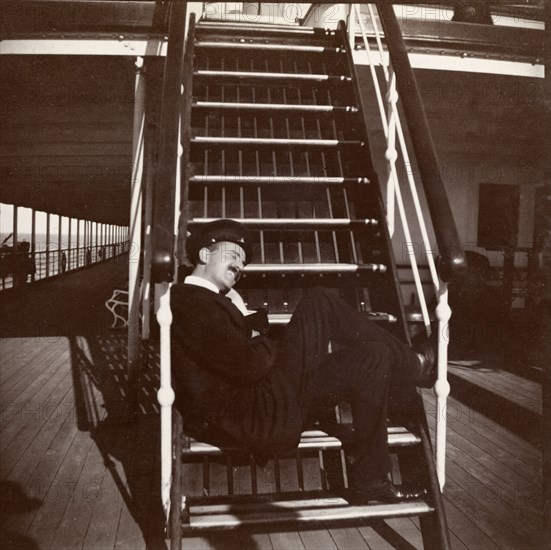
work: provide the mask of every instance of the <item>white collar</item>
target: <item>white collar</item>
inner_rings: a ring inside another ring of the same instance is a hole
[[[184,280],[184,284],[188,284],[202,287],[207,289],[215,293],[215,294],[219,294],[219,290],[214,283],[203,278],[198,276],[192,275],[187,275]]]
[[[205,288],[217,294],[220,294],[219,289],[211,282],[199,276],[190,275],[185,277],[184,284],[189,284]],[[241,296],[236,290],[232,288],[226,293],[226,297],[230,299],[233,303],[241,312],[241,313],[246,316],[256,312],[254,311],[248,310]]]

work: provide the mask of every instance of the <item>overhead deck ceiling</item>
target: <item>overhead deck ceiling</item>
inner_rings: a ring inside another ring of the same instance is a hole
[[[2,0],[1,6],[2,18],[0,25],[0,38],[19,38],[37,35],[45,36],[63,33],[95,34],[97,36],[115,33],[130,33],[137,36],[148,34],[162,34],[167,32],[168,25],[167,12],[168,2],[160,0],[132,0],[128,1],[114,0]]]
[[[168,31],[168,0],[5,0],[1,3],[0,40],[47,39],[59,38],[68,39],[137,39],[145,37],[164,37]],[[532,61],[545,56],[544,31],[497,25],[487,25],[450,21],[446,13],[453,8],[453,4],[442,2],[397,0],[393,3],[405,5],[397,13],[407,45],[417,51],[467,52],[471,54],[519,60],[526,57]],[[518,21],[544,21],[543,0],[503,0],[490,4],[496,21],[506,17]],[[229,3],[236,6],[240,3]]]
[[[77,218],[124,225],[128,223],[132,156],[132,135],[135,67],[133,58],[68,56],[0,56],[0,127],[0,199],[2,203],[14,204]],[[155,89],[160,76],[151,71],[153,80],[150,87]]]
[[[126,56],[40,55],[0,55],[0,201],[82,219],[92,219],[105,223],[128,224],[132,152],[132,120],[134,104],[135,53],[128,47]],[[167,31],[167,1],[69,0],[1,0],[0,5],[0,38],[4,41],[31,39],[57,39],[129,40],[165,36]],[[521,59],[532,62],[544,56],[544,31],[444,21],[402,20],[401,24],[409,47],[415,51],[438,52],[470,52],[482,56]],[[532,19],[543,19],[543,3],[539,1],[500,2],[501,13],[511,12]],[[157,58],[155,68],[149,75],[150,89],[160,90],[162,58]]]

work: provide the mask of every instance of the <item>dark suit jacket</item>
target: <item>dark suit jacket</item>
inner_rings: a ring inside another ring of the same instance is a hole
[[[171,307],[173,315],[172,334],[172,362],[173,384],[176,395],[175,405],[182,415],[186,432],[198,439],[219,445],[234,444],[252,452],[288,450],[296,447],[303,426],[296,390],[287,381],[282,371],[277,366],[277,343],[265,336],[251,337],[251,330],[245,318],[229,299],[204,288],[193,285],[177,284],[171,289]]]

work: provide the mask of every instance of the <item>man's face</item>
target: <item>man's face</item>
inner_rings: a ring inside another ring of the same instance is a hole
[[[239,279],[244,268],[246,257],[244,250],[238,245],[234,243],[225,241],[220,241],[213,250],[202,249],[203,256],[201,259],[205,263],[203,276],[217,286],[218,289],[225,293],[233,287]]]

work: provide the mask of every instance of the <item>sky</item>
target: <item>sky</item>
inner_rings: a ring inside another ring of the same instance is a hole
[[[13,232],[13,216],[14,206],[0,203],[0,234],[5,237]],[[30,208],[18,207],[18,234],[30,234],[32,229],[32,211]],[[46,234],[46,221],[47,217],[46,213],[37,211],[36,214],[36,234]],[[56,214],[50,214],[50,235],[57,236],[59,227],[59,216]],[[66,236],[68,227],[68,217],[62,217],[62,234]],[[84,230],[84,221],[80,219],[80,231],[82,236]],[[74,220],[72,223],[72,233],[76,233],[76,226]]]
[[[0,233],[5,234],[10,234],[13,230],[13,214],[14,206],[0,203]],[[32,210],[28,208],[18,207],[18,233],[30,233],[31,231]],[[36,219],[36,233],[45,233],[46,229],[46,214],[41,212],[37,212]],[[58,230],[58,216],[50,216],[50,226],[54,232]],[[55,231],[53,228],[55,223]]]

